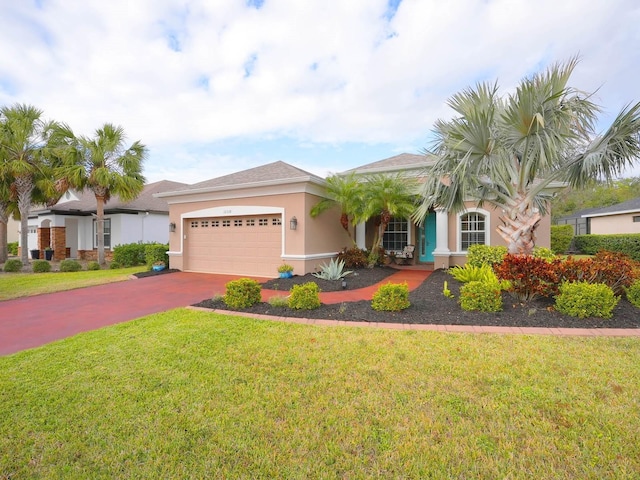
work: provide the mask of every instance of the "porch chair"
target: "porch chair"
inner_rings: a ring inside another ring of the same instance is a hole
[[[394,256],[395,263],[402,265],[408,265],[413,263],[415,246],[410,244],[405,246],[402,252],[396,253],[395,258]]]

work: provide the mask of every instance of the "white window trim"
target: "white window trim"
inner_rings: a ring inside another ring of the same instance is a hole
[[[485,245],[490,245],[490,227],[491,223],[490,212],[486,210],[479,208],[472,207],[460,212],[456,216],[456,231],[457,235],[456,242],[456,252],[452,253],[467,255],[468,251],[461,248],[461,240],[462,236],[461,219],[462,216],[471,213],[477,213],[482,214],[485,218]]]
[[[410,218],[403,218],[407,223],[407,245],[413,245],[412,230],[413,232],[414,227],[413,223]],[[384,244],[384,235],[389,232],[386,230],[383,235],[383,246]]]

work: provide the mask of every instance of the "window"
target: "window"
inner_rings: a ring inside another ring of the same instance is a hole
[[[235,219],[234,222],[234,226],[236,227],[240,227],[244,224],[243,223],[242,219]]]
[[[246,224],[248,226],[255,226],[255,219],[247,219]]]
[[[640,223],[640,216],[633,216],[633,222],[636,223]]]
[[[280,226],[281,224],[281,220],[278,216],[278,218],[273,218],[272,221],[272,225],[276,226]]]
[[[395,251],[402,250],[408,243],[408,236],[409,222],[405,219],[392,217],[392,218],[383,236],[383,248],[387,251]]]
[[[219,227],[220,223],[218,220],[214,220],[211,222],[211,226],[214,227]]]
[[[222,222],[222,226],[225,227],[230,227],[231,223],[231,221],[229,220],[223,220]]]
[[[207,220],[203,220],[205,221],[201,221],[201,227],[203,228],[207,228],[209,225],[209,221]]]
[[[480,244],[484,245],[486,242],[486,223],[485,215],[477,212],[473,212],[460,215],[460,240],[461,238],[460,251],[466,251],[472,245]]]
[[[259,220],[259,226],[267,226],[268,224],[268,219],[262,218],[260,219]]]
[[[108,219],[104,219],[103,229],[104,247],[109,249],[111,246],[111,224],[110,219],[106,218]],[[94,248],[97,248],[98,243],[97,226],[97,221],[95,220],[93,221],[94,239]]]
[[[198,221],[191,221],[191,228],[198,228],[198,224],[199,225]]]

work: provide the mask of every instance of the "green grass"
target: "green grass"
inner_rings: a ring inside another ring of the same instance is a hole
[[[23,297],[68,290],[127,280],[130,275],[147,270],[146,266],[140,266],[122,269],[72,272],[28,273],[13,273],[0,275],[0,301]]]
[[[262,321],[180,309],[68,338],[40,348],[0,358],[0,478],[354,478],[576,478],[585,479],[640,477],[640,340],[636,338],[603,338],[479,335],[312,326]]]

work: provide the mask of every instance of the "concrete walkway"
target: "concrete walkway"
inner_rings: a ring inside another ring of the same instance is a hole
[[[83,332],[92,330],[179,307],[185,307],[224,292],[226,283],[239,277],[235,276],[178,272],[174,273],[91,287],[0,302],[0,355],[6,355],[45,344]],[[400,324],[303,319],[284,319],[280,317],[253,315],[257,318],[263,318],[318,325],[370,326],[383,328],[446,331],[452,332],[573,335],[602,336],[640,336],[640,329],[576,329],[456,326]],[[373,286],[361,289],[321,293],[321,302],[328,304],[370,299],[379,285],[390,281],[396,283],[407,282],[411,291],[421,284],[431,271],[406,269],[399,271]],[[284,295],[281,291],[263,290],[262,294],[264,301],[275,295]]]

